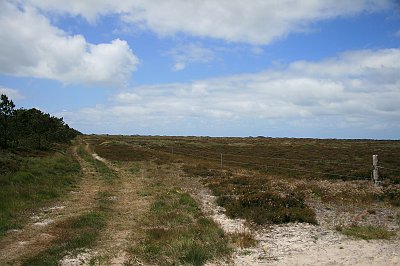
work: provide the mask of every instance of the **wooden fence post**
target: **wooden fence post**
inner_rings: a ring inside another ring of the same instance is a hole
[[[378,185],[380,183],[379,176],[378,158],[378,155],[374,155],[372,156],[373,162],[373,178],[375,185]]]
[[[221,164],[220,162],[221,166],[221,171],[223,168],[223,156],[221,152],[221,158],[220,156],[221,160]]]

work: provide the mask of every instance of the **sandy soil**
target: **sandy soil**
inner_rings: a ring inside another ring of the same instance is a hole
[[[369,241],[353,239],[343,235],[335,230],[328,228],[327,223],[321,226],[306,224],[295,223],[283,225],[277,225],[261,227],[248,226],[244,220],[232,219],[228,218],[224,213],[224,209],[216,205],[215,198],[208,189],[197,190],[196,198],[201,202],[202,209],[218,223],[219,223],[226,233],[244,232],[243,231],[253,232],[255,239],[259,241],[256,247],[237,250],[233,257],[233,261],[220,261],[209,263],[209,265],[224,265],[228,264],[239,265],[400,265],[400,239],[399,234],[391,240],[371,240]],[[395,231],[400,228],[390,223]],[[319,213],[320,219],[323,219],[321,213]]]

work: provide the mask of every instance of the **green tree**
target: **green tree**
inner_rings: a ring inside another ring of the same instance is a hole
[[[18,146],[20,145],[37,149],[49,149],[53,143],[65,143],[76,137],[76,136],[81,133],[73,129],[63,122],[63,118],[58,118],[34,108],[30,109],[20,109],[16,110],[14,122],[14,126],[16,134],[17,143],[15,144]]]
[[[67,143],[81,133],[70,127],[63,121],[63,118],[58,118],[34,108],[30,109],[23,109],[23,108],[14,110],[15,104],[5,95],[1,95],[1,101],[0,105],[1,109],[0,122],[0,146],[6,148],[10,146],[17,147],[21,147],[39,149],[47,149],[56,143]]]
[[[0,104],[0,135],[1,141],[0,139],[0,144],[2,148],[7,148],[12,135],[11,127],[12,119],[14,116],[15,112],[14,108],[15,108],[13,101],[8,99],[8,97],[4,94],[1,95]]]

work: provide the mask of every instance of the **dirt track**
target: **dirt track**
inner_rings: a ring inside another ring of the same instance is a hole
[[[31,215],[30,221],[20,230],[16,230],[10,233],[0,240],[0,261],[5,264],[16,265],[20,264],[23,260],[36,254],[44,250],[50,246],[52,241],[56,239],[62,234],[56,225],[61,223],[69,218],[77,216],[92,209],[95,203],[97,194],[104,186],[103,182],[94,168],[84,160],[77,155],[77,145],[72,150],[74,156],[81,164],[83,176],[76,189],[72,191],[63,199],[46,208],[39,210]]]
[[[130,164],[123,164],[116,166],[103,159],[107,166],[115,171],[119,177],[116,183],[109,191],[112,196],[113,205],[112,216],[107,225],[102,231],[97,246],[92,249],[86,254],[79,256],[80,260],[75,258],[63,260],[63,265],[76,265],[80,263],[85,264],[91,260],[101,265],[123,265],[133,260],[126,251],[132,241],[135,241],[136,235],[134,229],[140,227],[139,222],[144,214],[148,209],[149,204],[145,197],[140,197],[138,193],[142,187],[141,179],[143,178],[144,174],[143,170],[137,173],[131,173],[129,169]]]

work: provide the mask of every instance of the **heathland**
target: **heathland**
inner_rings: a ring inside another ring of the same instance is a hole
[[[136,265],[271,264],[300,263],[309,264],[340,263],[349,265],[371,261],[377,263],[396,264],[399,256],[400,190],[400,141],[268,138],[264,137],[232,138],[139,136],[82,135],[74,139],[71,145],[63,144],[47,150],[2,149],[0,179],[1,185],[0,260],[13,264],[36,265],[74,265],[79,263],[89,265]],[[375,185],[371,178],[373,154],[378,154],[379,183]]]

